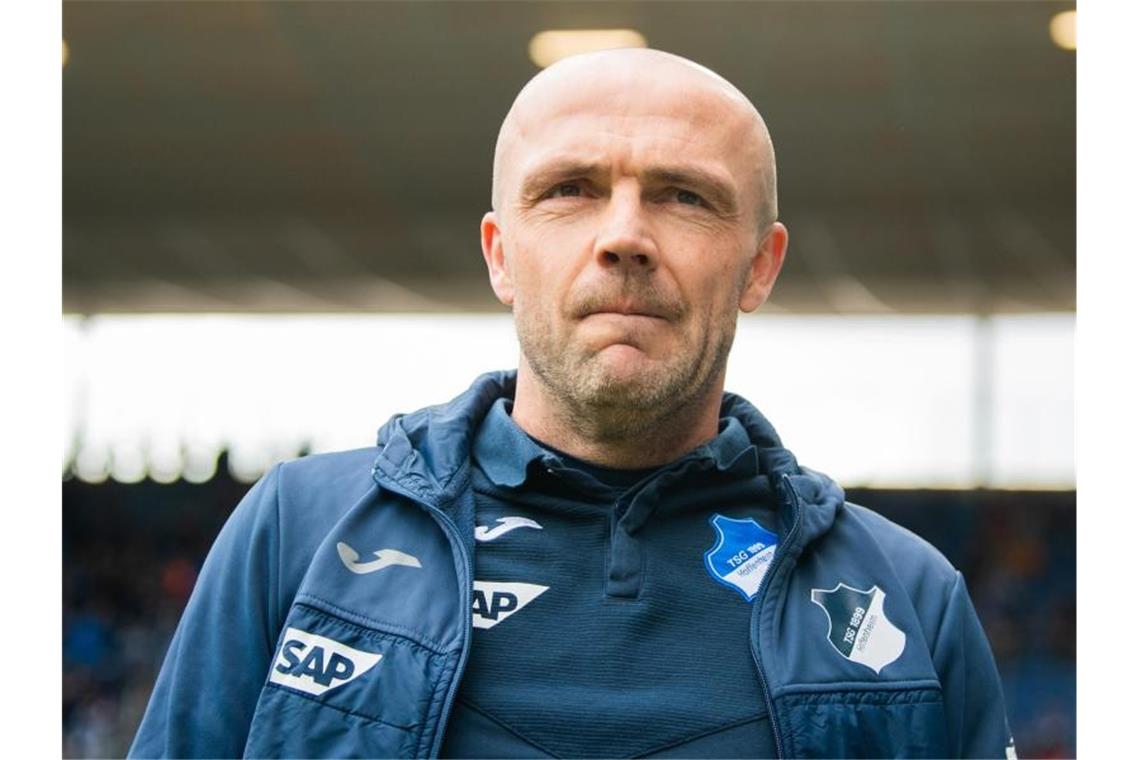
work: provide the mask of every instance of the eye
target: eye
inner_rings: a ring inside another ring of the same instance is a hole
[[[578,184],[572,183],[560,183],[549,190],[544,197],[547,198],[561,198],[578,197],[582,195],[582,189]]]
[[[702,197],[696,193],[685,189],[678,189],[676,198],[679,203],[687,205],[703,206],[707,205]]]

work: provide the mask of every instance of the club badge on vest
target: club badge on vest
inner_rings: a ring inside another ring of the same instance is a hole
[[[811,600],[825,612],[828,623],[828,640],[836,651],[845,658],[873,669],[876,674],[899,657],[905,648],[906,635],[887,618],[884,609],[885,592],[873,585],[869,590],[860,590],[839,582],[832,590],[811,589]]]
[[[714,580],[740,593],[746,601],[752,601],[758,591],[774,555],[778,542],[778,536],[759,525],[754,518],[739,519],[715,514],[708,520],[715,533],[715,544],[703,554],[707,571]]]
[[[500,582],[474,581],[473,602],[473,626],[478,629],[490,629],[523,608],[550,588],[541,585],[517,582]]]
[[[382,658],[382,654],[355,649],[332,639],[290,627],[286,631],[268,680],[272,682],[314,695],[319,695],[343,685],[362,676],[374,667]]]

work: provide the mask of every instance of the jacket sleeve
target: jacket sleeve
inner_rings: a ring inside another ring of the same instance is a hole
[[[960,571],[956,577],[933,650],[933,662],[941,680],[946,708],[950,746],[953,756],[973,758],[1004,758],[1015,757],[1012,737],[1009,729],[999,675],[989,644],[968,594]]]
[[[241,757],[254,710],[268,670],[280,626],[277,598],[279,543],[277,491],[280,465],[275,466],[247,493],[225,524],[208,555],[170,645],[142,721],[128,757]]]

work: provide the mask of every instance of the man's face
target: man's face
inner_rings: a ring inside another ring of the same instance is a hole
[[[760,224],[761,184],[757,174],[760,146],[756,145],[755,125],[728,96],[704,85],[634,76],[605,83],[571,84],[535,94],[517,116],[515,140],[503,154],[498,209],[483,220],[483,242],[498,296],[513,307],[524,363],[546,387],[577,410],[624,409],[634,414],[650,410],[667,413],[722,380],[739,308],[755,309],[766,297],[783,256],[765,256],[773,226]],[[501,272],[495,273],[496,245],[501,249]]]

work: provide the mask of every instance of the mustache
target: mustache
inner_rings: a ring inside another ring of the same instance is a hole
[[[600,311],[619,311],[624,310],[651,315],[671,321],[679,320],[685,313],[684,303],[677,298],[643,281],[626,280],[620,283],[594,285],[589,289],[572,295],[569,301],[569,312],[573,318],[579,319]]]

